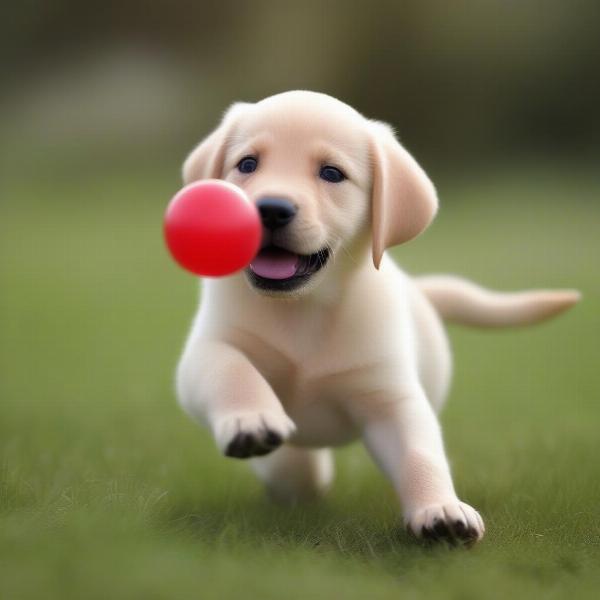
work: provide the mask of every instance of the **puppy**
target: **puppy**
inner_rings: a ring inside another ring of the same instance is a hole
[[[470,544],[482,538],[485,524],[476,510],[459,499],[453,485],[437,417],[448,392],[452,362],[441,318],[476,326],[509,326],[538,322],[567,309],[579,299],[577,291],[534,291],[511,294],[494,293],[451,275],[409,279],[384,252],[419,235],[433,219],[438,203],[434,186],[415,160],[399,143],[388,125],[367,119],[346,104],[326,95],[301,90],[278,94],[255,104],[236,103],[227,111],[219,127],[194,149],[183,165],[184,183],[214,177],[240,185],[259,209],[263,225],[262,249],[246,271],[226,278],[204,280],[201,304],[177,370],[177,390],[181,405],[192,418],[209,426],[220,449],[226,456],[250,459],[250,465],[274,497],[291,503],[323,494],[334,477],[331,448],[361,438],[375,461],[392,482],[402,506],[405,525],[417,537]]]

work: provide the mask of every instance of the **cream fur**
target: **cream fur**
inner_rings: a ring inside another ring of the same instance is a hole
[[[201,304],[177,370],[177,389],[182,406],[194,419],[209,426],[223,451],[239,432],[265,440],[269,430],[286,442],[269,455],[251,458],[251,466],[276,498],[294,501],[321,494],[332,481],[333,467],[329,448],[361,437],[370,453],[395,487],[403,509],[405,524],[415,535],[471,543],[483,537],[484,525],[479,513],[456,497],[437,416],[447,393],[451,372],[451,356],[438,313],[467,323],[496,326],[532,322],[563,309],[577,300],[575,293],[531,292],[524,296],[498,296],[455,278],[411,280],[383,253],[386,247],[414,238],[433,218],[437,205],[435,190],[426,175],[385,125],[368,120],[347,105],[323,94],[295,91],[271,97],[256,104],[237,104],[227,112],[220,127],[190,154],[183,169],[185,183],[214,176],[242,186],[253,202],[267,194],[291,198],[300,210],[286,232],[286,241],[296,252],[309,254],[326,245],[334,255],[303,289],[290,295],[260,293],[250,286],[243,272],[226,278],[204,280]],[[349,179],[336,185],[317,178],[319,165],[330,161],[344,169]],[[249,153],[261,156],[258,171],[246,176],[235,169],[238,160]]]

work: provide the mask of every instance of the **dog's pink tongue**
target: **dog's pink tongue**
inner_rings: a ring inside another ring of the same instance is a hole
[[[264,278],[275,279],[286,279],[294,276],[297,270],[299,261],[299,256],[293,253],[277,248],[266,248],[261,251],[253,260],[250,264],[250,269],[257,275]]]

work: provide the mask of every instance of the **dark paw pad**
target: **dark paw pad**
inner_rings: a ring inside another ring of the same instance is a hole
[[[423,526],[421,530],[421,536],[423,540],[430,541],[437,541],[438,537],[434,530],[430,528]]]
[[[265,431],[253,433],[238,432],[226,447],[225,452],[226,456],[242,459],[254,456],[262,456],[272,451],[282,443],[282,437],[277,433],[267,429]]]
[[[272,449],[278,447],[282,442],[282,436],[277,433],[271,430],[267,430],[264,437],[264,441],[265,445]]]
[[[434,520],[433,529],[434,534],[440,539],[452,540],[453,536],[452,532],[445,521],[439,518]]]
[[[446,542],[454,546],[458,543],[462,543],[469,545],[477,540],[477,533],[474,528],[467,527],[463,521],[457,520],[449,524],[441,518],[436,518],[431,527],[423,526],[421,530],[421,536],[425,541],[434,542]]]
[[[238,458],[245,458],[252,455],[252,450],[255,445],[254,437],[251,434],[237,433],[228,445],[224,453],[228,456]]]
[[[462,520],[458,520],[453,523],[453,528],[456,536],[459,540],[468,544],[477,540],[477,531],[473,528],[467,526]]]

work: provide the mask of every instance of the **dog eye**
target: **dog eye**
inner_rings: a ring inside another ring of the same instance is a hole
[[[254,157],[250,156],[245,156],[247,157],[242,158],[237,165],[238,170],[242,173],[250,173],[254,172],[257,168],[258,164],[258,160]]]
[[[335,183],[341,182],[347,178],[343,172],[339,169],[330,165],[326,165],[321,168],[319,174],[320,178],[328,182]]]

